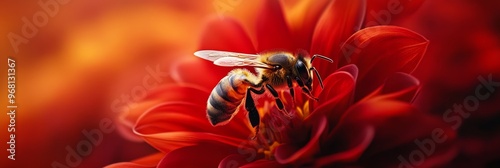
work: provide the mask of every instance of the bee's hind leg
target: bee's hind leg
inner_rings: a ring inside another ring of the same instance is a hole
[[[245,109],[246,109],[248,113],[248,117],[251,125],[256,131],[254,137],[251,139],[255,139],[257,136],[259,132],[260,116],[252,96],[251,97],[251,93],[259,94],[263,94],[265,91],[263,87],[262,86],[260,90],[257,90],[251,87],[247,89],[247,92],[245,102]]]

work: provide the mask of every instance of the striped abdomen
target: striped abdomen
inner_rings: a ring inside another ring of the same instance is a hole
[[[207,104],[207,116],[212,125],[223,125],[231,120],[232,116],[234,115],[240,104],[241,104],[246,93],[246,89],[250,86],[244,81],[247,77],[247,73],[237,72],[241,70],[233,70],[226,77],[222,78],[216,86],[212,91],[208,99]]]

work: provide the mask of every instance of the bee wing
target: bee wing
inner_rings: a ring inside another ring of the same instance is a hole
[[[211,50],[201,50],[194,53],[195,56],[208,60],[213,62],[221,58],[232,57],[243,59],[252,60],[256,60],[261,56],[253,54],[248,54],[232,52],[223,51]]]
[[[265,68],[271,68],[270,66],[266,64],[256,60],[245,59],[234,57],[224,57],[216,60],[214,62],[215,65],[228,67],[241,66],[251,66]]]

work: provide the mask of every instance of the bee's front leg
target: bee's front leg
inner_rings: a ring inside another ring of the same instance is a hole
[[[314,101],[319,101],[319,99],[313,96],[309,89],[306,88],[304,84],[300,79],[301,78],[296,77],[296,81],[301,88],[302,88],[302,92],[306,95],[312,99],[316,100]]]
[[[278,107],[287,117],[292,118],[293,116],[287,112],[286,108],[284,108],[284,105],[278,94],[278,93],[270,84],[266,84],[266,87],[271,93],[274,97],[276,102],[276,104]]]

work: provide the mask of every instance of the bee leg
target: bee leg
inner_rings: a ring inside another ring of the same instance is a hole
[[[286,111],[288,110],[285,109],[283,104],[280,98],[279,97],[277,92],[271,85],[267,84],[266,83],[266,87],[271,93],[274,97],[276,102],[276,104],[281,111],[287,116],[290,118],[294,117]]]
[[[295,102],[294,92],[292,80],[290,76],[285,77],[287,78],[287,82],[291,96],[292,96],[292,100]]]
[[[309,89],[307,89],[302,81],[298,76],[295,80],[296,80],[298,84],[302,89],[303,93],[305,94],[312,99],[314,99],[316,101],[320,100],[319,99],[313,96],[311,92],[310,93]]]
[[[254,83],[248,80],[249,79],[244,79],[244,83],[245,82],[251,86],[251,87],[256,88],[261,88],[264,82],[265,82],[269,79],[266,77],[262,77],[260,81],[258,83]]]
[[[259,90],[257,90],[251,87],[247,89],[247,92],[245,102],[245,108],[248,112],[248,117],[252,127],[254,127],[256,131],[255,136],[251,139],[255,139],[257,136],[259,132],[260,116],[258,111],[255,105],[255,103],[251,95],[251,93],[259,94],[263,94],[265,90],[262,88]]]

